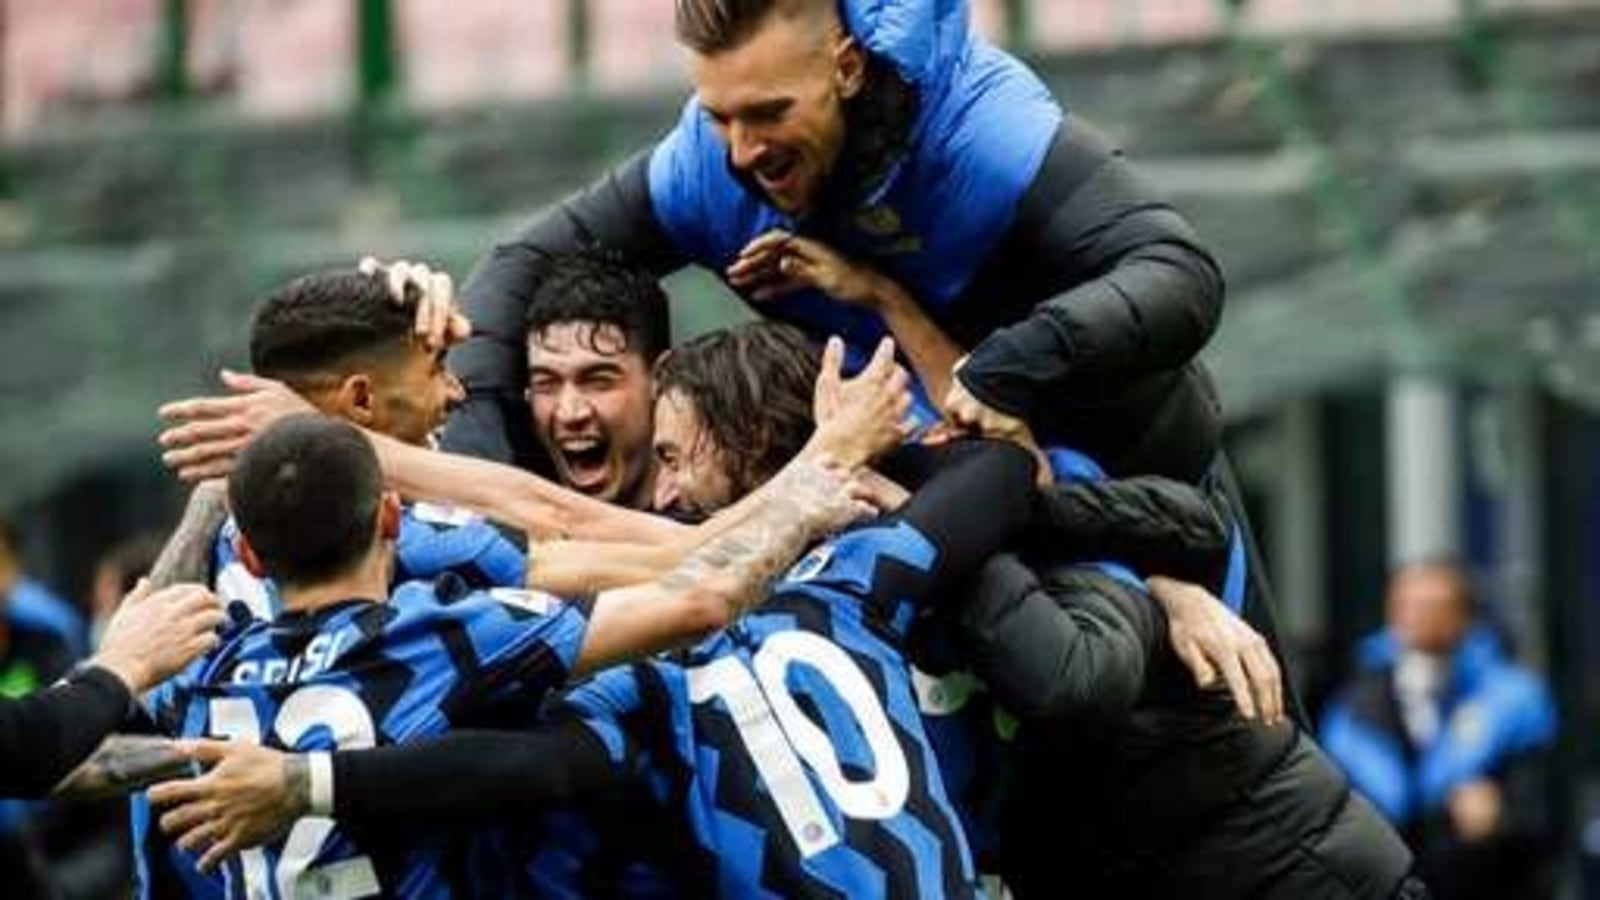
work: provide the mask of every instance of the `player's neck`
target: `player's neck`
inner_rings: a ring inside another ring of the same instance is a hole
[[[331,605],[354,599],[368,599],[381,602],[387,599],[392,565],[392,548],[386,542],[367,556],[361,563],[344,574],[316,584],[283,589],[281,593],[283,610],[293,612],[312,612]]]

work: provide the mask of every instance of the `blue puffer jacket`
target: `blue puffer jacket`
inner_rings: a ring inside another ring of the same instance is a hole
[[[1063,114],[1043,84],[1021,63],[971,34],[966,0],[846,0],[841,4],[848,29],[878,61],[888,63],[918,99],[907,148],[875,185],[866,185],[852,214],[830,209],[832,229],[824,237],[849,255],[870,258],[889,269],[925,306],[936,313],[957,297],[1010,225],[1018,200],[1036,177]],[[684,257],[718,272],[726,268],[749,241],[772,228],[796,230],[800,225],[738,179],[728,165],[726,149],[699,103],[689,100],[674,131],[654,149],[649,162],[649,191],[656,218]],[[763,306],[763,312],[792,322],[814,334],[842,334],[853,347],[870,350],[885,332],[882,322],[870,312],[830,301],[817,292],[802,292]]]
[[[1322,722],[1321,738],[1325,750],[1347,771],[1353,784],[1393,822],[1402,826],[1443,809],[1453,789],[1475,779],[1498,776],[1515,758],[1548,745],[1554,738],[1558,721],[1554,705],[1544,682],[1506,657],[1496,638],[1485,627],[1474,628],[1452,658],[1451,677],[1440,703],[1441,726],[1435,739],[1424,746],[1411,747],[1392,689],[1393,672],[1401,647],[1393,635],[1384,631],[1367,639],[1357,653],[1360,675],[1330,704]]]

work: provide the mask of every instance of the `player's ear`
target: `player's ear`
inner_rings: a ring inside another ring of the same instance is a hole
[[[265,578],[266,574],[258,556],[241,531],[233,537],[233,546],[236,555],[248,573],[257,578]]]
[[[867,58],[864,49],[854,37],[842,35],[834,46],[835,70],[835,80],[840,96],[845,99],[850,99],[856,96],[864,86],[867,68]]]
[[[377,404],[376,390],[372,378],[367,373],[354,373],[343,378],[336,389],[333,402],[335,408],[329,411],[362,427],[371,427],[376,416]]]
[[[401,504],[398,494],[392,491],[385,491],[381,496],[379,512],[379,537],[384,540],[397,540],[400,532]]]

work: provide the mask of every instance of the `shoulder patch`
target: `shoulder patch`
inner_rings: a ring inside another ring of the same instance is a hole
[[[561,607],[563,602],[559,598],[547,593],[523,589],[509,588],[492,588],[487,592],[489,597],[503,604],[532,613],[543,616],[551,615]]]
[[[795,563],[784,576],[782,580],[796,582],[804,582],[816,577],[826,569],[833,556],[833,546],[831,542],[819,545]]]
[[[475,520],[479,517],[470,511],[453,505],[425,502],[417,502],[410,507],[411,514],[415,519],[432,524],[454,526],[462,526]]]

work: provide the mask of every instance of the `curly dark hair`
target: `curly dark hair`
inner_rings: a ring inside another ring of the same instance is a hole
[[[703,427],[727,459],[730,480],[738,497],[762,485],[799,452],[815,429],[811,398],[820,366],[820,349],[796,327],[769,321],[757,321],[705,334],[671,350],[655,370],[657,397],[676,390],[691,403]]]
[[[251,367],[256,374],[293,383],[309,377],[336,372],[354,360],[375,358],[404,349],[412,333],[418,297],[409,295],[405,303],[394,302],[383,273],[369,275],[353,270],[332,270],[299,277],[268,294],[259,303],[253,317],[250,340]]]
[[[614,251],[590,248],[569,253],[545,255],[530,293],[524,324],[524,334],[536,336],[555,325],[581,321],[591,326],[580,339],[589,349],[609,354],[635,351],[649,364],[670,346],[671,338],[667,296],[652,273],[630,262]],[[605,326],[612,326],[623,336],[622,346],[596,345]]]

